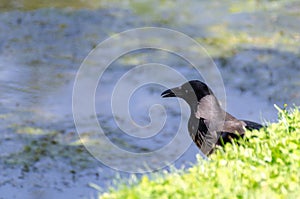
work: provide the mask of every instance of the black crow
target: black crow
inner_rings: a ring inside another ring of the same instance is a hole
[[[223,145],[230,141],[234,138],[238,138],[243,136],[245,132],[245,129],[253,130],[262,128],[263,126],[257,123],[245,120],[239,120],[223,110],[220,105],[217,99],[209,87],[204,83],[200,81],[196,80],[192,80],[178,87],[166,90],[161,95],[163,98],[168,97],[178,97],[184,99],[189,105],[191,110],[191,114],[188,123],[188,129],[189,133],[193,140],[201,151],[206,155],[211,154],[216,145]]]

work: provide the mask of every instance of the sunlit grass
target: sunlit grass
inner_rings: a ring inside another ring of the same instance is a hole
[[[225,147],[218,150],[206,161],[199,157],[196,165],[186,171],[176,171],[152,177],[143,176],[139,182],[135,183],[119,184],[117,190],[113,189],[99,197],[105,199],[128,198],[132,199],[137,198],[299,198],[300,190],[300,115],[298,107],[290,111],[279,109],[279,123],[271,124],[266,128],[252,132],[247,132],[246,138],[250,141],[239,140],[238,143],[228,144]]]

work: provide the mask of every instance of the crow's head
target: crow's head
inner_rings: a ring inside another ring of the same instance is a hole
[[[180,86],[175,88],[169,89],[163,92],[161,95],[163,98],[170,97],[178,97],[183,99],[189,103],[190,104],[193,102],[197,102],[204,97],[208,95],[212,94],[212,92],[206,84],[198,80],[193,80],[188,82],[187,82]]]

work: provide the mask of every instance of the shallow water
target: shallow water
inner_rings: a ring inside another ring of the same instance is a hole
[[[300,93],[299,84],[299,39],[299,16],[291,15],[295,12],[287,6],[281,10],[231,13],[227,10],[232,4],[207,3],[199,5],[199,9],[206,11],[187,20],[189,15],[184,14],[178,21],[167,15],[167,21],[161,21],[159,9],[147,17],[137,10],[117,8],[112,4],[99,10],[43,9],[24,12],[13,10],[0,13],[0,152],[0,198],[91,198],[98,193],[88,183],[95,183],[104,189],[110,185],[117,172],[98,161],[81,146],[75,127],[72,114],[72,93],[75,76],[80,65],[89,52],[99,43],[111,35],[131,28],[147,26],[161,26],[179,30],[195,38],[208,34],[211,26],[226,23],[230,29],[241,30],[254,35],[264,36],[282,29],[294,39],[295,46],[289,47],[289,42],[276,44],[272,48],[267,44],[239,47],[233,56],[213,57],[222,75],[226,89],[227,110],[236,117],[260,122],[276,120],[276,111],[272,104],[284,105],[283,103],[299,105]],[[145,85],[136,90],[129,102],[128,106],[133,121],[142,126],[152,123],[148,112],[153,104],[163,104],[168,117],[165,126],[151,138],[137,139],[121,132],[113,118],[110,108],[110,95],[117,79],[138,64],[154,62],[167,64],[189,79],[202,78],[180,58],[165,52],[143,51],[121,57],[112,64],[103,77],[95,93],[95,104],[98,121],[105,127],[106,135],[118,146],[129,151],[138,152],[152,151],[162,147],[171,141],[177,129],[181,114],[178,108],[178,101],[174,99],[161,99],[160,94],[165,88],[156,84]],[[127,81],[128,85],[136,84],[153,75],[171,86],[177,86],[177,80],[168,75],[147,71],[143,75],[135,76]],[[195,161],[198,149],[192,144],[174,164],[177,167],[188,166]],[[119,158],[103,148],[113,165],[133,166],[133,160],[125,157]],[[153,107],[154,127],[159,126],[163,113],[159,107]],[[145,133],[133,127],[122,116],[125,112],[120,112],[119,122],[127,127],[132,127],[129,131],[137,134]],[[87,125],[86,133],[87,143],[92,143],[93,129]],[[188,107],[183,104],[183,120],[187,121],[189,113]],[[177,159],[177,151],[171,151],[166,155],[173,160]],[[197,8],[195,2],[182,9],[188,11],[192,7]],[[212,15],[208,8],[218,9],[218,15]],[[182,142],[175,145],[181,150]],[[153,164],[161,158],[151,160]],[[123,177],[129,174],[120,172]]]

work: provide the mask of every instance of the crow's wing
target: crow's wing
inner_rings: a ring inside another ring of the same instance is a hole
[[[224,130],[226,131],[222,132],[221,131],[221,135],[219,140],[217,144],[218,145],[222,145],[228,143],[226,142],[231,142],[231,139],[237,139],[244,136],[244,130],[240,131],[240,132],[235,129],[236,130],[235,132],[233,131],[232,130],[235,125],[239,130],[240,125],[237,124],[239,123],[234,124],[230,122],[229,121],[228,126],[232,128],[226,129],[225,126]],[[243,128],[245,128],[251,131],[252,130],[258,130],[264,126],[255,122],[250,121],[246,120],[239,120],[237,121],[242,122],[243,126]],[[239,133],[237,134],[236,132],[237,132]]]
[[[264,126],[255,122],[250,121],[246,120],[240,120],[243,121],[245,124],[246,122],[246,124],[245,128],[249,130],[258,130],[263,127],[264,127]]]

